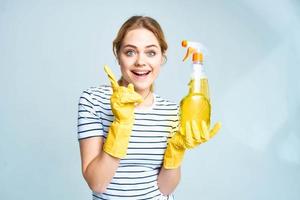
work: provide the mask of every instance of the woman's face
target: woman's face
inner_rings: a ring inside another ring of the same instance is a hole
[[[137,92],[145,92],[149,90],[152,84],[157,77],[159,73],[163,58],[160,46],[158,41],[154,34],[150,31],[141,27],[140,29],[135,29],[128,32],[123,39],[121,47],[119,51],[118,57],[122,75],[123,79],[123,84],[126,85],[129,83],[133,84]]]

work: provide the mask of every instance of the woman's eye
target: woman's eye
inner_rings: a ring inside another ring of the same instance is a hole
[[[156,55],[156,52],[154,51],[150,51],[145,53],[150,57],[152,57]]]
[[[126,56],[132,57],[131,56],[135,55],[135,51],[131,50],[129,50],[125,52]]]

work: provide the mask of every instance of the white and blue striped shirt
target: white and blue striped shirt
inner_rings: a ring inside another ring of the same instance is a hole
[[[136,108],[134,114],[135,120],[130,138],[126,157],[120,160],[119,166],[114,176],[105,193],[97,193],[93,192],[93,199],[141,199],[162,199],[162,195],[159,190],[157,184],[157,177],[162,166],[164,153],[167,145],[167,140],[171,133],[177,129],[178,125],[178,105],[166,100],[155,94],[154,95],[154,103],[151,107],[140,109]],[[102,86],[98,87],[92,87],[83,91],[82,95],[79,100],[78,125],[78,140],[93,137],[107,137],[109,126],[113,122],[114,118],[111,110],[110,101],[112,90],[110,86]],[[173,195],[170,195],[164,199],[173,199]]]

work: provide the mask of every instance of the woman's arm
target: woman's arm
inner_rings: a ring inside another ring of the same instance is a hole
[[[172,193],[174,191],[180,180],[181,174],[181,168],[179,167],[175,169],[166,169],[163,167],[162,167],[158,176],[158,185],[160,192],[164,195],[168,195]]]
[[[103,137],[93,137],[81,140],[80,141],[80,150],[81,156],[82,172],[83,176],[88,184],[92,191],[100,193],[104,193],[108,185],[111,181],[119,165],[120,159],[113,157],[106,153],[102,150],[103,142]]]

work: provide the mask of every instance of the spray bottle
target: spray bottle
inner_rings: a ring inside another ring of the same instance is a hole
[[[197,42],[193,42],[185,40],[182,42],[182,46],[187,48],[187,52],[183,60],[186,61],[192,54],[192,61],[193,71],[191,79],[189,83],[189,91],[188,95],[183,98],[180,103],[180,113],[181,123],[184,127],[186,124],[186,122],[190,122],[195,119],[199,129],[202,131],[201,125],[202,121],[205,121],[208,128],[210,125],[211,108],[210,101],[208,84],[208,80],[204,70],[203,61],[203,54],[204,46]]]

